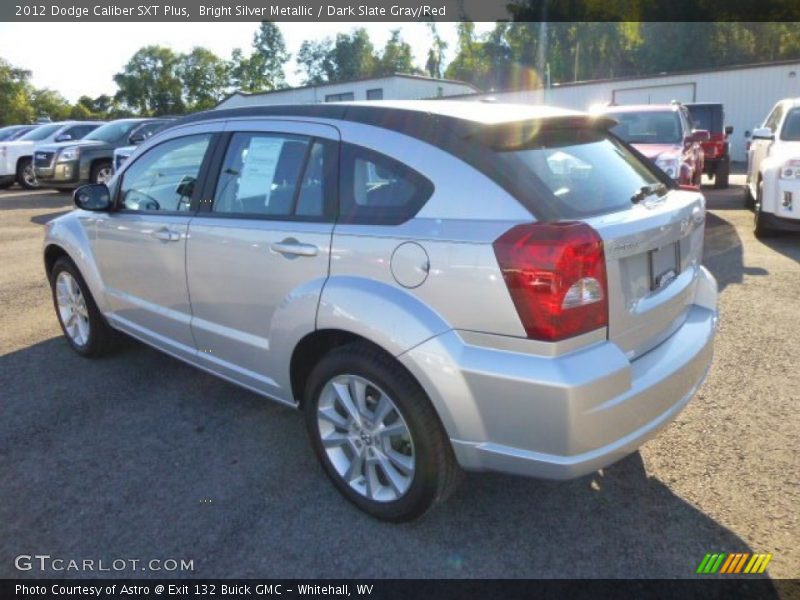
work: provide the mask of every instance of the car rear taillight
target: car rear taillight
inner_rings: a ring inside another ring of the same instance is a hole
[[[533,223],[517,225],[505,233],[493,243],[493,247],[507,286],[528,338],[545,341],[557,341],[608,326],[608,290],[603,242],[598,233],[587,224],[579,222],[559,222],[555,223]]]

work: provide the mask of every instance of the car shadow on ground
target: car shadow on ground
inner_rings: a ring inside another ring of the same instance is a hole
[[[28,191],[16,189],[0,192],[0,211],[24,209],[71,208],[72,201],[70,195],[52,191],[41,190],[39,191]]]
[[[90,362],[74,354],[62,338],[54,338],[0,357],[0,387],[4,395],[0,434],[0,485],[7,501],[0,503],[0,577],[64,575],[14,571],[13,556],[34,552],[67,558],[106,557],[192,559],[195,571],[168,575],[215,577],[692,577],[706,552],[751,552],[742,538],[673,493],[664,482],[649,476],[638,453],[595,475],[568,482],[550,482],[493,474],[469,474],[452,498],[419,521],[401,525],[383,524],[356,511],[327,481],[308,444],[301,415],[206,374],[136,342],[128,342],[112,357]]]

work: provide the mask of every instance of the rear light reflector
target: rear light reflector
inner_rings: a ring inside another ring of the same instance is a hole
[[[517,225],[498,238],[493,245],[496,257],[516,309],[529,338],[545,341],[557,341],[592,331],[608,325],[608,290],[603,242],[598,233],[587,224],[580,222],[559,222],[555,223],[533,223]]]

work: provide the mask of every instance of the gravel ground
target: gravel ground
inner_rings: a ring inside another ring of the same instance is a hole
[[[70,209],[69,197],[45,192],[0,191],[0,486],[0,577],[42,576],[15,570],[14,556],[40,553],[68,559],[193,559],[195,577],[690,577],[706,552],[773,552],[768,574],[774,578],[800,577],[800,552],[797,508],[800,504],[798,326],[797,303],[800,296],[800,237],[788,235],[763,244],[750,231],[751,214],[742,208],[740,186],[724,191],[708,190],[709,216],[706,263],[719,279],[721,319],[714,366],[704,387],[678,420],[636,454],[598,474],[570,482],[554,483],[495,475],[470,475],[449,502],[412,525],[385,525],[364,516],[339,497],[316,464],[298,415],[132,341],[111,358],[90,362],[73,354],[60,336],[39,256],[43,222]]]

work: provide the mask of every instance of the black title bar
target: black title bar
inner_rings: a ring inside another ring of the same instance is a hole
[[[422,22],[426,21],[451,22],[464,20],[477,21],[563,22],[574,21],[676,21],[680,22],[745,21],[777,22],[800,21],[800,3],[795,0],[742,0],[721,2],[717,0],[672,0],[656,2],[649,0],[500,0],[341,0],[173,0],[163,3],[134,0],[3,0],[0,4],[0,21],[34,22],[39,21],[151,22],[234,21],[318,22]]]

